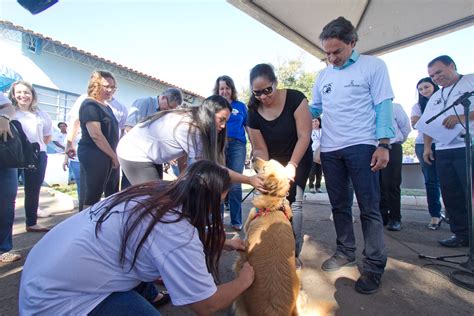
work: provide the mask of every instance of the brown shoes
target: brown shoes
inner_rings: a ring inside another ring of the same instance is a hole
[[[50,228],[44,227],[37,224],[32,226],[27,226],[26,229],[27,232],[47,232],[51,229]]]

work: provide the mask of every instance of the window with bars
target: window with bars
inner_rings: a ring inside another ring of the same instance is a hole
[[[35,36],[31,34],[24,33],[22,34],[23,38],[23,42],[27,50],[28,50],[38,55],[41,53],[42,43],[42,39]]]
[[[38,107],[43,111],[48,113],[53,121],[59,122],[60,121],[66,121],[67,117],[67,114],[74,103],[79,96],[79,94],[69,92],[45,87],[33,84],[33,86],[37,93],[38,97]]]

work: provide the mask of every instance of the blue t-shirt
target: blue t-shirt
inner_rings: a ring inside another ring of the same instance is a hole
[[[231,102],[232,112],[230,117],[227,123],[227,137],[237,139],[246,144],[245,128],[247,121],[247,109],[245,104],[239,101],[235,100]]]

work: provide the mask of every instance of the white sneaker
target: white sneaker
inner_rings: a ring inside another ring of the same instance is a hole
[[[309,192],[310,190],[310,193],[314,193],[313,194],[317,192],[314,188],[310,188]]]
[[[21,259],[22,258],[20,254],[12,252],[6,252],[0,255],[0,262],[3,263],[9,263],[17,261]]]
[[[37,212],[37,217],[40,218],[46,218],[51,216],[51,213],[45,210],[43,210],[38,207]]]

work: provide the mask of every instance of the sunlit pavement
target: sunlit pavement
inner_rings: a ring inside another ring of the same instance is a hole
[[[333,306],[336,315],[471,315],[474,308],[474,293],[453,284],[443,274],[454,270],[450,268],[427,266],[432,261],[418,258],[419,252],[430,256],[466,254],[469,248],[448,249],[438,245],[437,241],[450,236],[449,226],[443,223],[440,230],[430,231],[425,227],[430,217],[424,205],[403,204],[402,217],[402,232],[385,232],[385,240],[389,258],[379,291],[372,295],[361,295],[354,291],[353,286],[359,275],[358,268],[345,268],[335,272],[323,272],[320,268],[321,263],[332,254],[335,244],[335,234],[333,224],[329,219],[330,209],[326,193],[315,194],[307,193],[304,205],[304,227],[305,241],[301,257],[304,266],[301,272],[302,287],[309,300],[323,307]],[[18,284],[24,259],[10,264],[0,264],[0,315],[17,315]],[[43,188],[40,200],[41,208],[53,213],[53,217],[38,219],[41,225],[52,226],[60,222],[75,212],[73,199],[66,195]],[[17,208],[14,229],[14,248],[25,258],[29,250],[44,234],[25,232],[23,201],[23,193],[20,188],[17,200]],[[232,266],[237,254],[224,252],[220,269],[222,283],[233,278]],[[357,207],[353,207],[356,218],[355,229],[357,241],[357,259],[361,267],[363,241]],[[163,315],[193,315],[192,311],[185,307],[175,307],[170,304],[160,309]],[[244,219],[250,209],[252,194],[243,203]],[[226,226],[228,237],[243,235]],[[232,315],[231,307],[217,315]],[[229,214],[225,213],[225,223],[229,225]],[[459,265],[451,265],[457,269]]]

